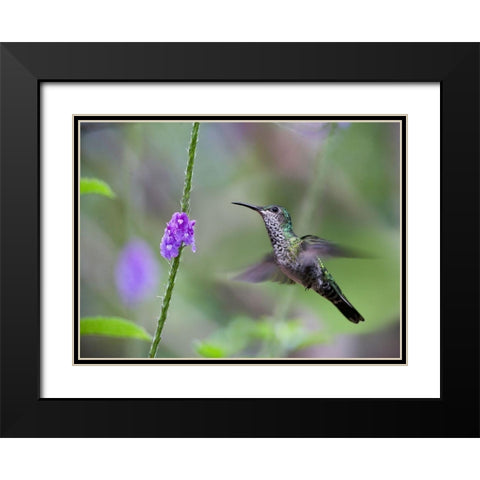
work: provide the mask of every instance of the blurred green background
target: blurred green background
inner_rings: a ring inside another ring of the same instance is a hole
[[[400,354],[400,124],[353,122],[343,123],[201,122],[194,171],[190,218],[195,220],[196,254],[188,246],[184,251],[157,357],[177,358],[234,357],[397,358]],[[153,122],[81,123],[81,177],[96,177],[106,182],[117,195],[112,199],[96,195],[82,195],[80,218],[80,316],[117,316],[133,321],[153,336],[170,265],[160,254],[159,245],[167,221],[180,207],[191,127],[189,122],[169,123]],[[325,264],[349,300],[367,321],[357,325],[348,322],[337,309],[319,295],[300,286],[269,283],[251,284],[232,281],[233,276],[272,250],[261,216],[250,210],[231,204],[232,200],[260,205],[279,204],[289,209],[297,235],[313,234],[364,253],[366,258],[326,260]],[[144,340],[92,336],[81,336],[81,357],[146,357],[151,344]]]

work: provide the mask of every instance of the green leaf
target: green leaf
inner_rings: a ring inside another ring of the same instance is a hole
[[[80,181],[80,192],[82,195],[87,194],[97,194],[105,196],[110,198],[114,198],[115,194],[107,183],[102,180],[94,178],[87,178],[83,177]]]
[[[230,322],[228,326],[218,330],[211,335],[208,339],[196,342],[195,349],[200,356],[213,358],[230,357],[238,354],[247,347],[248,343],[251,341],[254,334],[255,324],[254,320],[244,317],[237,317]]]
[[[257,321],[253,326],[251,336],[258,339],[263,340],[269,340],[275,336],[274,324],[270,321]]]
[[[81,335],[97,335],[113,337],[130,338],[142,339],[148,341],[152,340],[151,336],[146,331],[146,330],[130,321],[119,317],[85,317],[80,320],[80,331]]]
[[[219,346],[212,343],[202,342],[198,342],[195,346],[197,353],[203,357],[210,358],[221,358],[227,356],[223,348]]]

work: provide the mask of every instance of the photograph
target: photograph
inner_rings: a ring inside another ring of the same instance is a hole
[[[74,115],[75,226],[76,313],[74,333],[75,363],[145,362],[328,363],[405,363],[406,329],[402,280],[406,249],[404,231],[406,157],[401,145],[405,140],[406,116],[216,117],[94,116]]]

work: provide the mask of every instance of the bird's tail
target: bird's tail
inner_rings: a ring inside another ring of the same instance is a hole
[[[338,300],[331,300],[332,302],[348,320],[356,324],[365,321],[361,314],[357,311],[343,295],[341,295]]]
[[[321,287],[314,290],[318,293],[333,303],[344,316],[350,321],[356,324],[365,320],[362,316],[345,297],[336,283],[332,283],[328,282],[328,283],[321,285]]]

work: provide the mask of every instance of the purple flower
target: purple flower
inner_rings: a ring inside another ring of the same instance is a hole
[[[180,247],[184,244],[187,245],[191,245],[192,251],[196,251],[194,235],[194,226],[197,221],[193,220],[190,221],[187,214],[183,212],[177,212],[172,215],[172,219],[168,222],[160,246],[161,255],[168,260],[178,256]]]
[[[350,127],[351,123],[352,122],[338,122],[337,125],[340,129],[346,129]]]
[[[144,299],[155,290],[158,278],[158,266],[151,248],[147,244],[141,240],[133,240],[127,243],[119,255],[115,271],[115,278],[117,290],[122,300],[128,307],[138,303]]]

